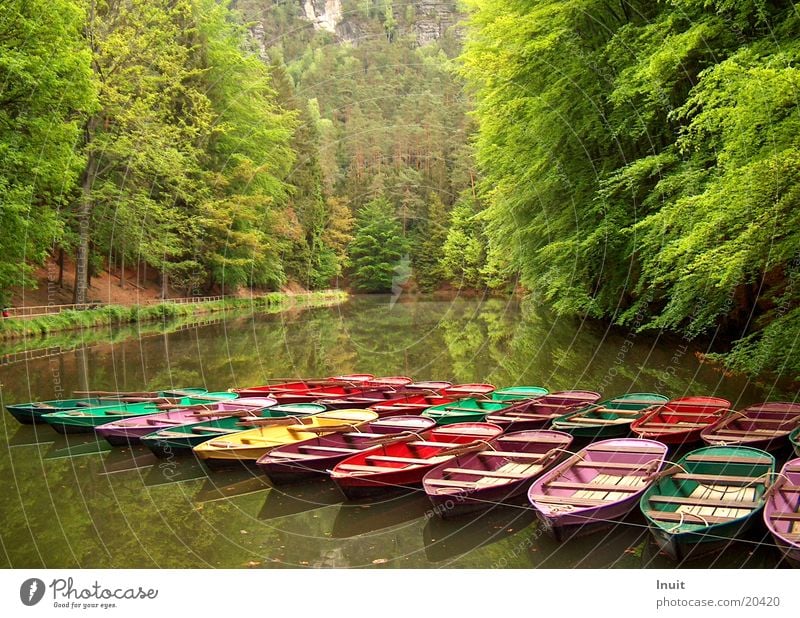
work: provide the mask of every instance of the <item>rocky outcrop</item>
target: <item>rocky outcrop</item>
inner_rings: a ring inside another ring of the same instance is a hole
[[[340,0],[300,0],[303,4],[303,8],[306,19],[312,22],[315,29],[328,31],[332,33],[336,32],[336,27],[342,19],[342,8]]]

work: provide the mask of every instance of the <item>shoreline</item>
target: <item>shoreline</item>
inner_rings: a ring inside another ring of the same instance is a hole
[[[55,332],[114,325],[161,321],[182,317],[191,317],[237,309],[248,309],[258,312],[271,312],[287,310],[297,307],[321,307],[344,302],[349,296],[345,290],[326,290],[326,291],[292,294],[276,292],[254,297],[234,298],[183,304],[167,302],[150,305],[106,305],[97,308],[81,310],[65,310],[60,313],[29,318],[4,318],[0,320],[0,341],[45,335]]]

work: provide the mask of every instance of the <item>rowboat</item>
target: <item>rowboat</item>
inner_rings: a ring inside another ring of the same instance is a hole
[[[461,423],[432,429],[423,439],[378,446],[344,459],[333,468],[331,476],[347,498],[357,498],[387,491],[421,484],[424,475],[434,467],[470,450],[489,450],[487,442],[501,433],[503,429],[487,423]]]
[[[539,429],[547,428],[554,419],[567,413],[594,403],[600,399],[600,393],[586,391],[562,391],[542,396],[536,399],[514,402],[509,406],[487,416],[486,421],[503,427],[506,432]]]
[[[314,403],[325,406],[328,409],[356,409],[371,408],[373,405],[387,403],[404,399],[403,395],[394,390],[371,390],[346,395],[327,398],[316,399]]]
[[[144,436],[140,439],[141,443],[152,451],[156,456],[163,457],[190,454],[195,446],[214,438],[252,429],[251,425],[243,424],[243,418],[236,416],[226,416],[217,419],[207,420],[158,430]],[[322,406],[312,404],[284,404],[273,406],[256,411],[251,415],[256,418],[270,418],[303,417],[321,413],[326,409]],[[249,398],[238,400],[243,401]]]
[[[800,427],[790,434],[789,438],[793,448],[796,455],[800,456]]]
[[[498,401],[513,401],[530,399],[534,399],[549,394],[548,390],[542,387],[534,386],[515,386],[497,390],[491,393],[491,399]]]
[[[775,467],[775,458],[765,451],[741,446],[710,446],[695,450],[686,455],[675,466],[669,467],[641,498],[641,509],[647,519],[652,533],[659,548],[676,561],[697,557],[724,547],[741,534],[757,520],[756,516],[766,502],[766,491]]]
[[[517,432],[501,435],[491,442],[491,446],[478,452],[461,455],[432,469],[423,479],[423,487],[438,516],[447,518],[486,508],[524,494],[535,478],[557,463],[571,444],[572,438],[569,434],[547,430]]]
[[[780,548],[788,562],[796,567],[800,567],[800,457],[787,462],[782,469],[778,479],[768,493],[767,501],[764,508],[764,516],[765,522],[775,542]]]
[[[157,402],[135,403],[118,403],[55,412],[42,415],[41,419],[59,433],[90,433],[98,426],[116,420],[122,420],[137,416],[151,415],[160,411]],[[175,400],[175,405],[187,406],[196,404],[219,402],[217,395],[232,396],[229,394],[207,393],[201,396],[185,397]]]
[[[667,446],[655,441],[630,438],[621,438],[600,441],[591,444],[566,461],[537,479],[531,486],[528,495],[537,517],[546,531],[559,541],[571,537],[584,535],[612,525],[635,508],[641,496],[651,483],[663,465],[667,450]]]
[[[382,418],[366,423],[359,431],[328,434],[274,448],[256,462],[259,467],[274,484],[286,483],[317,476],[328,476],[328,471],[341,461],[352,455],[388,441],[421,439],[420,434],[432,428],[436,424],[433,420],[415,416],[396,416],[387,418]]]
[[[298,442],[329,433],[340,432],[351,432],[363,424],[379,418],[375,412],[363,410],[334,410],[320,413],[312,416],[271,419],[242,419],[243,423],[253,424],[253,429],[221,436],[199,444],[192,451],[209,466],[223,466],[238,462],[252,464],[273,448],[294,442]]]
[[[369,387],[375,386],[380,387],[387,386],[396,389],[404,388],[414,382],[412,378],[405,376],[385,376],[381,377],[378,377],[368,380],[364,384],[364,386]]]
[[[552,421],[552,428],[569,433],[577,439],[591,440],[624,437],[630,432],[631,423],[639,418],[652,406],[667,402],[668,398],[662,395],[650,393],[629,393],[600,403],[586,406],[558,417]]]
[[[440,393],[445,396],[451,396],[455,398],[461,398],[476,397],[482,395],[488,395],[494,391],[495,389],[494,385],[483,383],[467,383],[461,384],[451,385],[441,390]]]
[[[670,445],[681,444],[688,444],[701,441],[701,431],[716,422],[729,412],[730,402],[724,399],[712,397],[686,397],[670,401],[653,409],[645,415],[631,424],[631,431],[639,437],[654,439]]]
[[[254,415],[261,410],[276,405],[276,400],[272,398],[243,398],[245,399],[225,401],[207,404],[199,404],[191,406],[143,416],[137,416],[100,425],[96,427],[97,434],[104,438],[112,445],[122,445],[138,443],[143,436],[150,434],[161,429],[167,429],[222,417]]]
[[[237,393],[240,398],[249,397],[272,396],[277,393],[296,393],[301,394],[310,390],[318,389],[336,386],[344,386],[353,387],[362,386],[366,382],[375,378],[373,374],[347,374],[325,378],[305,379],[295,379],[291,380],[279,379],[271,380],[269,384],[239,389],[231,389],[231,392]],[[284,403],[298,403],[285,401]]]
[[[107,406],[126,402],[130,397],[139,400],[143,398],[172,398],[207,393],[206,389],[198,388],[187,388],[168,391],[163,391],[128,393],[109,393],[78,398],[64,399],[6,405],[7,411],[19,422],[23,424],[34,424],[41,421],[42,415],[62,411],[68,411],[91,407]]]
[[[745,445],[770,451],[775,451],[788,444],[787,439],[791,432],[800,426],[800,404],[784,402],[764,402],[725,416],[712,425],[702,430],[701,437],[709,445]]]
[[[440,396],[435,394],[410,394],[370,405],[369,409],[378,413],[381,418],[402,415],[418,415],[430,407],[453,402],[453,398]]]
[[[456,423],[477,422],[483,421],[488,414],[500,411],[512,405],[512,402],[495,401],[481,397],[477,398],[461,399],[433,406],[426,409],[421,415],[435,420],[438,425],[444,425]]]

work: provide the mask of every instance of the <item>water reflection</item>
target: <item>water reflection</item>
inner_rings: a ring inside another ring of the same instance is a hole
[[[0,453],[0,535],[5,549],[0,566],[28,567],[239,567],[253,562],[263,566],[470,567],[673,567],[672,563],[656,552],[640,519],[592,536],[558,545],[541,534],[529,508],[501,507],[461,520],[443,521],[431,516],[427,499],[419,491],[366,503],[348,503],[329,480],[273,487],[255,470],[207,471],[192,457],[157,460],[141,449],[113,448],[91,436],[59,436],[48,427],[21,427],[6,413]],[[234,317],[207,325],[164,325],[127,329],[101,329],[58,336],[59,353],[39,358],[19,354],[27,347],[45,348],[57,340],[17,343],[0,352],[10,354],[0,369],[0,397],[6,402],[54,399],[75,390],[134,390],[199,385],[212,390],[257,384],[271,377],[318,376],[356,372],[469,382],[543,385],[553,390],[580,387],[612,395],[629,391],[659,391],[671,397],[691,393],[723,396],[741,406],[776,396],[739,377],[727,377],[699,363],[690,344],[610,331],[597,325],[555,317],[542,308],[503,300],[400,303],[390,306],[387,298],[356,298],[343,306],[266,316]],[[773,550],[740,543],[714,557],[713,567],[774,567],[779,559]]]

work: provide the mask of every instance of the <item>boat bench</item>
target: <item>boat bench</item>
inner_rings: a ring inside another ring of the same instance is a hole
[[[649,460],[641,463],[625,463],[609,462],[587,461],[580,461],[573,464],[573,467],[580,468],[604,468],[611,469],[634,470],[642,470],[647,468],[653,460]]]
[[[502,472],[486,470],[479,470],[460,468],[445,468],[443,472],[450,474],[461,474],[482,477],[488,477],[502,479],[522,479],[531,476],[530,474],[524,474],[508,472]]]
[[[395,472],[403,469],[404,468],[395,467],[375,466],[351,464],[339,464],[337,468],[344,471],[365,472]]]
[[[508,443],[530,443],[534,444],[538,443],[549,444],[564,444],[566,439],[547,437],[525,438],[509,436],[500,436],[497,442]]]
[[[536,502],[544,503],[570,505],[575,506],[582,507],[601,506],[610,503],[606,500],[596,499],[578,498],[571,496],[555,496],[543,494],[530,494],[530,499]]]
[[[550,488],[595,491],[622,492],[636,493],[645,489],[646,485],[632,486],[605,484],[583,483],[578,482],[558,481],[552,481],[545,484]]]
[[[412,458],[378,455],[370,455],[366,457],[366,461],[376,461],[385,462],[402,463],[414,465],[427,465],[435,463],[429,459]]]
[[[424,481],[425,485],[433,487],[456,488],[470,489],[477,488],[478,486],[477,482],[467,481],[462,481],[443,479],[428,479]]]
[[[710,435],[727,434],[734,436],[747,436],[755,434],[766,436],[782,436],[788,434],[793,428],[787,428],[783,430],[772,429],[774,430],[757,428],[755,429],[745,430],[729,429],[725,427],[720,427],[712,431]]]
[[[557,425],[567,424],[592,425],[618,425],[632,422],[631,420],[626,418],[612,419],[595,418],[586,416],[578,416],[576,417],[571,417],[557,423]]]
[[[681,523],[679,522],[687,523],[714,524],[725,523],[737,519],[734,517],[729,517],[706,515],[701,517],[697,515],[693,515],[689,513],[681,513],[666,511],[648,510],[644,513],[652,519],[658,521],[663,521]]]
[[[544,458],[548,454],[537,454],[525,453],[510,451],[481,451],[476,454],[480,457],[503,457],[511,459],[520,459],[535,462]]]
[[[194,427],[190,429],[194,433],[198,433],[200,432],[214,434],[226,434],[232,432],[236,430],[231,429],[212,427]]]
[[[309,445],[303,445],[298,447],[298,451],[314,451],[322,453],[331,453],[335,454],[360,452],[361,449],[338,447],[319,446]]]
[[[459,445],[455,443],[438,442],[428,441],[413,441],[407,443],[407,446],[414,447],[422,446],[442,448],[449,448],[454,447]]]
[[[720,463],[743,464],[766,465],[770,465],[774,461],[770,458],[758,457],[732,457],[697,454],[691,454],[686,456],[685,460],[691,462],[705,462]]]
[[[627,454],[651,454],[660,455],[664,453],[664,450],[656,447],[635,447],[625,446],[623,451],[609,446],[597,445],[589,445],[586,449],[590,452],[609,452],[616,453],[623,452]]]
[[[760,484],[762,485],[766,482],[763,480],[756,482],[754,477],[705,474],[696,474],[680,473],[668,477],[678,481],[695,481],[699,483],[703,483],[739,485],[756,485]]]
[[[677,496],[651,495],[648,499],[651,503],[689,505],[743,509],[754,509],[761,506],[761,502],[751,501],[742,501],[687,497]]]
[[[796,521],[800,521],[800,512],[774,512],[771,516],[772,519],[781,520]]]
[[[696,428],[704,428],[709,426],[711,422],[688,422],[680,421],[676,423],[656,422],[647,422],[640,425],[639,429],[642,431],[646,431],[651,428],[662,429],[671,429],[676,430]]]
[[[186,433],[178,432],[167,430],[161,430],[163,431],[158,431],[156,436],[153,436],[158,439],[163,438],[184,438],[192,436]]]
[[[269,458],[274,459],[292,460],[307,459],[316,459],[320,456],[316,455],[293,452],[272,451],[268,455]]]

